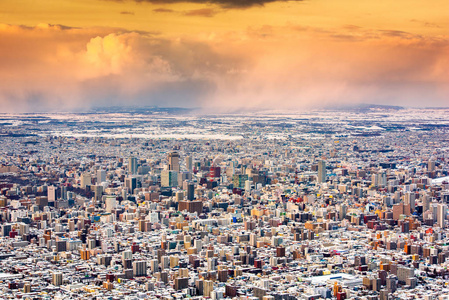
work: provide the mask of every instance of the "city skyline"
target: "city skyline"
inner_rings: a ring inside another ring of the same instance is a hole
[[[443,299],[448,295],[449,257],[448,213],[449,193],[449,109],[397,109],[376,107],[365,111],[333,110],[284,114],[216,114],[202,115],[182,114],[178,110],[139,112],[125,112],[2,114],[0,164],[0,293],[4,298],[87,299],[296,300],[326,299],[341,300]]]
[[[102,106],[121,105],[202,108],[211,111],[224,111],[242,109],[300,109],[366,103],[421,107],[447,107],[449,91],[446,71],[449,66],[447,55],[449,37],[447,12],[449,8],[447,1],[438,0],[431,4],[420,1],[365,1],[341,0],[330,3],[322,1],[216,1],[127,1],[98,0],[90,1],[41,1],[22,0],[3,2],[0,6],[0,81],[0,102],[3,112],[68,111]]]

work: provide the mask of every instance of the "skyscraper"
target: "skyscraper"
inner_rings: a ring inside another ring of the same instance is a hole
[[[136,277],[142,276],[146,276],[147,274],[147,265],[146,261],[134,261],[132,265],[133,265],[133,275]]]
[[[128,170],[130,174],[136,174],[137,172],[137,158],[131,156],[130,158],[129,156],[128,166]]]
[[[190,200],[194,200],[194,197],[195,187],[193,182],[186,182],[184,190],[185,189],[187,192],[187,199]]]
[[[437,223],[439,227],[444,228],[445,228],[445,221],[447,213],[447,205],[445,204],[438,204],[437,209]]]
[[[54,186],[48,186],[47,189],[47,193],[48,201],[56,201],[57,199],[57,188]]]
[[[326,162],[323,160],[322,160],[318,162],[318,182],[321,183],[326,182]]]
[[[174,171],[179,172],[180,170],[179,158],[180,158],[179,154],[176,152],[170,152],[168,155],[169,165],[169,169],[170,171]]]
[[[134,189],[138,188],[137,187],[137,178],[135,177],[128,177],[126,178],[125,179],[125,186],[129,191],[132,195],[134,193]]]
[[[434,171],[435,169],[435,161],[431,160],[429,160],[428,163],[428,171]]]
[[[91,177],[92,176],[88,173],[86,172],[82,174],[80,178],[80,184],[81,188],[85,189],[87,187],[85,186],[90,186],[92,182]]]
[[[422,196],[422,204],[423,208],[422,211],[425,212],[428,210],[429,210],[430,206],[430,196],[425,193]]]
[[[404,196],[404,204],[410,205],[411,212],[415,210],[415,193],[408,191]]]
[[[98,169],[100,170],[97,170],[97,184],[102,183],[100,182],[105,182],[106,180],[106,171],[102,169]]]
[[[193,168],[193,161],[191,156],[187,156],[185,161],[187,170],[190,172],[192,172]]]
[[[63,277],[61,272],[56,272],[52,274],[52,284],[56,286],[58,286],[62,285],[63,279]]]
[[[170,170],[163,170],[161,173],[161,186],[166,187],[176,187],[178,184],[178,174],[176,171]]]

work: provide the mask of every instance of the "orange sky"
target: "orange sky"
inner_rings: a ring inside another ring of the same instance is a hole
[[[244,108],[300,108],[348,103],[369,103],[417,106],[449,106],[449,4],[448,0],[422,1],[413,0],[405,1],[307,0],[301,1],[249,0],[136,1],[128,0],[15,0],[0,2],[0,101],[3,111],[68,110],[110,105],[155,105],[233,109]]]

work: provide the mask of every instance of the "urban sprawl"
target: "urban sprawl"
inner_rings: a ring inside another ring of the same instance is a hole
[[[120,113],[0,115],[0,299],[249,299],[253,300],[352,299],[449,299],[449,237],[447,233],[449,192],[449,110],[418,110],[393,107],[365,107],[347,111],[336,110],[297,114],[242,114],[215,116],[196,115],[188,111],[153,109],[143,112]]]

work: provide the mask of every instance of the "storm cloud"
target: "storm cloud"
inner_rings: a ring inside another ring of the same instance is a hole
[[[220,6],[224,8],[248,8],[254,6],[263,6],[269,3],[275,2],[304,1],[302,0],[133,0],[136,2],[146,2],[156,4],[163,4],[184,3],[188,3],[211,4],[215,4]]]

